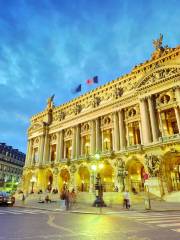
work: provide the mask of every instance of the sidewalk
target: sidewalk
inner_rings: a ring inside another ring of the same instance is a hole
[[[68,212],[74,213],[95,214],[101,214],[99,213],[106,214],[115,214],[119,212],[126,211],[128,211],[121,206],[122,205],[114,205],[106,207],[101,208],[93,207],[89,204],[81,203],[76,203]],[[153,212],[176,211],[180,211],[180,203],[171,203],[163,201],[153,200],[151,200],[151,210],[146,210],[145,207],[144,203],[137,203],[133,205],[129,211],[144,212],[149,212],[149,211]],[[35,201],[30,201],[22,203],[22,201],[18,200],[17,200],[14,206],[16,207],[37,209],[56,212],[65,211],[60,204],[60,201],[57,201],[49,203],[39,203]]]

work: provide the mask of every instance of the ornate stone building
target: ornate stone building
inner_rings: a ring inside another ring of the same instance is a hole
[[[0,143],[0,189],[7,189],[9,190],[17,187],[17,184],[20,180],[22,175],[24,163],[25,163],[25,159],[26,155],[17,149],[12,148],[12,146],[8,146],[4,143]]]
[[[159,39],[153,42],[155,49],[150,60],[133,68],[131,72],[91,91],[60,106],[55,107],[53,103],[54,96],[49,98],[46,109],[31,118],[28,134],[28,143],[26,161],[23,173],[22,186],[25,192],[30,192],[33,184],[34,191],[56,188],[60,190],[64,183],[81,191],[93,191],[95,176],[99,172],[106,192],[113,192],[115,185],[121,190],[125,188],[139,192],[144,191],[145,185],[149,186],[151,192],[162,196],[175,191],[180,191],[180,45],[175,48],[162,47],[162,34]]]

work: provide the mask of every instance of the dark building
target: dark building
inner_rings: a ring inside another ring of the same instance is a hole
[[[18,150],[19,149],[15,149],[11,146],[8,146],[4,143],[0,143],[0,188],[5,188],[8,190],[15,189],[19,181],[22,174],[24,164],[26,155]]]

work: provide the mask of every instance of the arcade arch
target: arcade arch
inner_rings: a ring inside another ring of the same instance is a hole
[[[141,162],[141,161],[135,158],[136,159],[132,159],[127,162],[126,166],[127,174],[128,172],[126,179],[126,189],[127,187],[129,191],[133,191],[138,192],[144,191],[144,180],[143,176],[145,172],[144,166]]]
[[[70,174],[68,169],[66,168],[62,168],[60,171],[59,179],[58,180],[58,186],[60,190],[65,186],[68,186],[69,184],[70,178]]]
[[[90,179],[90,173],[88,168],[89,167],[85,165],[81,165],[79,168],[77,175],[77,187],[78,191],[84,192],[88,192],[89,191]]]

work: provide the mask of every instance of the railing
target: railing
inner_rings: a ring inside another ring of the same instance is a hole
[[[172,135],[160,137],[160,141],[162,142],[166,142],[174,140],[176,140],[180,139],[180,134],[176,134]]]

